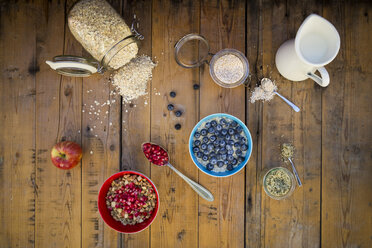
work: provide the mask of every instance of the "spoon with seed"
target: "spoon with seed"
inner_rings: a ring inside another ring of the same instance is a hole
[[[208,201],[212,201],[215,199],[214,198],[210,191],[209,191],[199,184],[187,177],[179,171],[173,166],[169,163],[169,156],[166,150],[162,147],[158,145],[151,143],[147,142],[149,143],[143,143],[142,146],[142,150],[144,153],[146,158],[152,163],[158,166],[167,166],[170,168],[190,185],[193,190],[197,193],[203,198]]]
[[[298,186],[302,186],[302,183],[296,169],[292,160],[292,159],[294,152],[294,147],[293,145],[288,143],[283,143],[281,147],[281,154],[284,159],[288,159],[288,160],[291,164],[293,172],[295,175],[296,180],[298,184]]]

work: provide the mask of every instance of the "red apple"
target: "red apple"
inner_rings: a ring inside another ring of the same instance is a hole
[[[53,163],[57,168],[64,169],[70,169],[76,166],[80,161],[82,157],[82,150],[79,144],[69,141],[64,141],[54,145],[51,151],[51,159]]]

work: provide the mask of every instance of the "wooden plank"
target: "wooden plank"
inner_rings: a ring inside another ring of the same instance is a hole
[[[35,74],[38,70],[35,61],[35,33],[36,27],[34,6],[30,3],[22,2],[16,3],[12,1],[1,3],[1,12],[0,59],[1,77],[0,90],[1,94],[0,101],[1,124],[0,133],[0,183],[3,191],[0,195],[0,222],[2,223],[0,231],[0,247],[34,247],[35,215],[35,137],[34,131],[35,127]]]
[[[215,178],[199,172],[199,182],[207,188],[213,193],[215,198],[214,202],[208,202],[202,199],[199,200],[199,247],[244,247],[244,228],[245,224],[244,220],[245,178],[245,169],[233,176],[225,178]],[[224,48],[234,48],[245,53],[245,1],[202,1],[201,6],[201,32],[210,43],[211,52],[215,53]],[[236,116],[245,122],[245,89],[243,85],[236,88],[230,89],[223,88],[214,83],[209,73],[209,67],[205,66],[201,73],[200,106],[200,118],[215,113],[227,113]]]
[[[193,164],[187,150],[189,134],[198,119],[198,106],[196,101],[199,97],[199,92],[193,90],[193,82],[199,81],[199,69],[185,69],[177,65],[174,58],[174,46],[177,41],[186,34],[199,31],[199,21],[200,5],[198,1],[189,0],[180,2],[154,1],[152,8],[152,55],[157,58],[159,63],[153,74],[151,106],[151,140],[163,146],[169,151],[171,163],[182,172],[193,180],[197,180],[198,170]],[[160,207],[158,215],[151,227],[151,247],[198,247],[198,196],[183,180],[168,168],[153,167],[151,169],[151,176],[159,191],[160,197]],[[172,102],[177,109],[181,109],[184,113],[180,118],[175,117],[174,113],[167,110],[167,105]],[[171,98],[168,93],[173,90],[178,94],[175,98]],[[175,130],[174,125],[179,122],[182,126],[181,130]]]
[[[245,247],[261,247],[261,197],[262,199],[260,182],[261,162],[261,150],[262,114],[262,103],[251,104],[249,101],[251,95],[251,91],[255,88],[259,78],[262,78],[263,69],[262,64],[262,20],[261,16],[262,10],[262,2],[257,0],[255,1],[247,1],[246,17],[247,21],[246,26],[246,53],[250,66],[250,72],[251,76],[249,84],[246,91],[246,123],[251,133],[253,142],[252,155],[246,166],[246,172],[245,183],[246,187],[245,196]]]
[[[146,141],[150,141],[150,122],[151,86],[151,82],[149,82],[147,87],[148,95],[139,98],[128,103],[122,105],[122,156],[121,158],[123,170],[136,170],[150,177],[150,165],[141,151],[141,144]],[[140,43],[139,55],[145,54],[151,56],[152,37],[151,28],[151,18],[152,3],[148,0],[138,0],[134,1],[124,1],[122,11],[127,24],[132,24],[135,15],[139,23],[138,31],[146,38]],[[149,228],[139,233],[128,235],[123,235],[122,240],[122,246],[127,248],[132,247],[141,247],[145,248],[150,246],[150,228]]]
[[[331,82],[322,96],[323,105],[322,148],[322,247],[372,247],[372,181],[370,177],[372,173],[372,159],[371,155],[372,145],[371,93],[372,89],[371,79],[372,72],[370,66],[372,62],[371,54],[372,50],[370,45],[372,26],[370,21],[371,11],[371,3],[360,1],[343,3],[336,1],[324,5],[324,17],[334,24],[340,34],[341,40],[340,53],[332,63],[326,66],[330,74]]]
[[[97,198],[100,187],[107,178],[120,170],[120,157],[121,101],[121,97],[113,92],[114,88],[109,81],[110,71],[107,71],[104,75],[98,74],[83,79],[83,107],[82,142],[84,149],[84,156],[82,162],[82,247],[114,247],[120,245],[119,234],[104,223],[98,211],[97,204]],[[121,8],[121,1],[110,1],[111,4],[119,13]],[[91,57],[85,50],[84,57]]]
[[[262,165],[263,169],[279,166],[284,166],[291,170],[290,165],[282,163],[280,156],[280,143],[293,143],[296,149],[294,159],[295,164],[303,183],[303,187],[296,189],[292,196],[287,199],[279,201],[271,199],[262,191],[262,201],[261,228],[265,228],[261,233],[261,246],[266,247],[319,247],[320,241],[320,197],[321,115],[321,89],[311,81],[293,83],[283,78],[275,68],[275,54],[280,45],[285,41],[294,37],[300,24],[306,16],[313,12],[319,12],[320,6],[313,2],[280,2],[274,5],[269,1],[263,1],[263,72],[264,76],[269,77],[277,83],[280,93],[287,97],[300,107],[301,111],[296,113],[276,96],[270,103],[263,103]]]
[[[36,223],[36,247],[54,247],[58,246],[69,247],[81,247],[81,165],[67,171],[60,170],[53,166],[50,160],[50,150],[54,144],[62,140],[70,140],[81,144],[81,114],[82,92],[82,78],[61,77],[53,71],[45,64],[45,60],[50,59],[57,55],[66,54],[81,55],[82,48],[69,32],[68,28],[64,26],[65,9],[69,9],[74,2],[53,2],[39,1],[39,23],[37,35],[37,48],[38,54],[37,61],[41,71],[36,76],[37,84],[37,98],[36,109],[37,123],[36,130],[37,164],[36,181],[38,185]]]

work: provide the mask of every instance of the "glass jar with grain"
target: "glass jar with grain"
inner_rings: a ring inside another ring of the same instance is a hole
[[[144,38],[134,29],[134,25],[130,28],[110,4],[104,0],[81,0],[73,6],[68,15],[68,26],[71,32],[76,39],[92,56],[96,61],[76,56],[67,55],[61,56],[57,56],[51,61],[46,61],[52,68],[61,74],[69,76],[79,76],[81,77],[88,76],[96,72],[102,72],[108,69],[117,69],[127,64],[131,59],[135,58],[138,52],[138,40]]]

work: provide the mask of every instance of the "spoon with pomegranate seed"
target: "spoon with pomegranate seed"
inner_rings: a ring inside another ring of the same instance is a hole
[[[142,149],[144,153],[146,158],[152,163],[158,166],[167,166],[170,168],[190,185],[192,189],[198,193],[201,197],[208,201],[212,201],[215,199],[214,198],[210,191],[209,191],[199,184],[187,177],[179,171],[169,163],[169,156],[166,150],[162,147],[158,145],[151,143],[146,143],[142,144]]]

